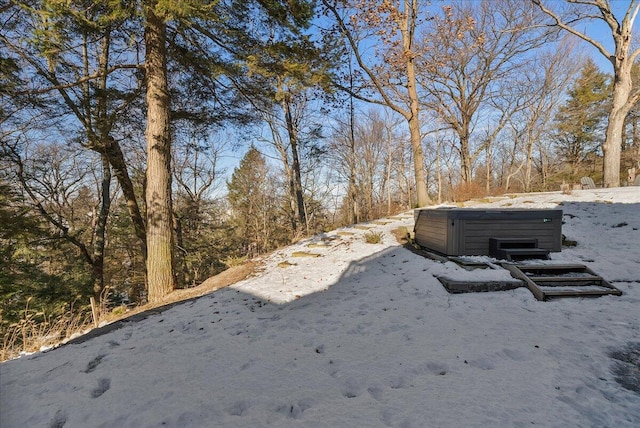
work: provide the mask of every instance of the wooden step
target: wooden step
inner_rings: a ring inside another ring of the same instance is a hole
[[[622,295],[621,291],[609,283],[603,278],[584,265],[577,264],[565,265],[531,265],[506,263],[501,266],[510,271],[511,275],[516,278],[524,281],[526,285],[538,300],[545,300],[552,297],[589,297],[607,295]]]

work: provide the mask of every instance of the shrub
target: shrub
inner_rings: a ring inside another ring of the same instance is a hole
[[[382,232],[376,232],[370,231],[364,234],[365,242],[371,244],[377,244],[382,242]]]

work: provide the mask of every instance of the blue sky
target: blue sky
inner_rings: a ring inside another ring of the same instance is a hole
[[[613,54],[614,46],[611,30],[603,20],[595,20],[588,24],[585,23],[575,28],[579,30],[590,37],[602,43],[609,52]],[[576,47],[586,53],[596,62],[604,72],[613,74],[613,68],[610,62],[594,47],[584,41],[579,41]],[[627,0],[611,0],[610,4],[614,13],[619,22],[621,22],[631,2]],[[634,24],[634,42],[631,47],[640,46],[638,42],[638,24],[637,20]],[[549,5],[554,6],[560,2],[548,2]]]

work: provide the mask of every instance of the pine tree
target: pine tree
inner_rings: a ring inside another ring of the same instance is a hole
[[[228,199],[232,209],[232,215],[236,224],[236,229],[245,254],[251,255],[264,252],[274,248],[284,241],[281,231],[283,223],[279,215],[280,199],[275,190],[275,179],[271,173],[265,157],[252,145],[238,166],[235,168],[230,181],[227,182],[228,194]]]
[[[610,95],[610,85],[608,76],[600,71],[596,64],[591,60],[587,60],[579,76],[568,93],[568,99],[560,109],[556,117],[556,138],[560,156],[571,165],[571,181],[579,178],[581,165],[588,155],[597,151],[600,146],[600,142],[604,140],[604,131],[607,105]]]

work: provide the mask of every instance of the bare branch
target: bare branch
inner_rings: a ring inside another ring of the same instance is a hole
[[[611,61],[614,61],[612,54],[599,42],[596,40],[577,30],[566,23],[554,12],[543,5],[541,0],[532,0],[533,4],[537,5],[543,12],[552,18],[557,26],[587,42],[596,48],[604,56]],[[595,2],[583,2],[586,4],[597,6],[599,7]],[[607,22],[611,27],[611,23]],[[617,22],[614,17],[614,21]]]

